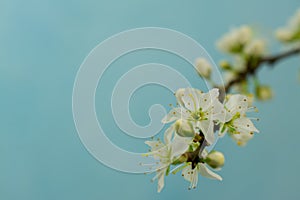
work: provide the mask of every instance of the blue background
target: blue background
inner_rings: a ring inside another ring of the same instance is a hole
[[[260,110],[258,116],[261,120],[257,125],[261,132],[244,148],[237,147],[228,137],[217,144],[216,148],[224,151],[226,158],[226,165],[220,173],[225,179],[221,182],[213,181],[200,177],[197,190],[187,191],[188,184],[180,175],[167,177],[165,189],[160,194],[156,194],[156,183],[150,183],[151,176],[127,174],[115,171],[99,163],[89,154],[79,140],[72,118],[72,89],[77,70],[85,57],[97,44],[113,34],[132,28],[148,26],[156,26],[174,29],[189,35],[203,45],[216,62],[225,57],[215,49],[215,41],[232,26],[244,24],[251,24],[268,39],[273,52],[279,51],[283,48],[272,40],[272,30],[284,24],[300,5],[299,0],[287,0],[283,1],[265,0],[240,1],[236,0],[218,1],[161,1],[157,0],[145,1],[138,0],[118,1],[83,1],[33,0],[23,1],[9,0],[0,0],[0,89],[1,93],[0,116],[0,199],[11,200],[22,199],[39,200],[68,199],[72,200],[87,199],[91,200],[102,199],[212,199],[300,199],[299,180],[300,163],[299,154],[299,118],[300,86],[297,77],[299,69],[299,58],[293,58],[279,63],[274,69],[264,68],[260,73],[263,82],[271,84],[275,91],[275,97],[270,103],[256,103]],[[97,111],[104,121],[104,128],[113,142],[126,149],[133,151],[142,151],[146,149],[143,140],[133,139],[121,132],[115,125],[109,113],[110,94],[116,80],[132,66],[150,61],[173,65],[190,79],[193,84],[198,84],[199,80],[191,68],[182,67],[185,63],[172,56],[153,51],[146,51],[124,58],[123,69],[118,63],[110,68],[98,88],[97,97]],[[174,101],[171,93],[159,87],[145,86],[134,95],[130,105],[133,118],[140,124],[147,124],[149,120],[147,114],[148,107],[154,103],[167,104]]]

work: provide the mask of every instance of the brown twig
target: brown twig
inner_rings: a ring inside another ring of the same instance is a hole
[[[295,48],[294,48],[282,53],[277,54],[269,56],[262,57],[258,59],[255,63],[252,63],[248,62],[246,66],[245,70],[238,73],[236,78],[227,83],[224,88],[226,92],[227,91],[230,90],[231,87],[236,84],[247,80],[248,77],[251,76],[255,75],[258,69],[260,68],[265,64],[272,66],[279,61],[283,59],[300,53],[300,46]]]

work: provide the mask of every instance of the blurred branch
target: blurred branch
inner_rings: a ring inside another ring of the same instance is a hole
[[[238,83],[240,83],[247,80],[248,77],[256,74],[257,70],[263,66],[263,64],[271,65],[272,66],[278,62],[279,61],[288,57],[293,56],[300,53],[300,46],[295,48],[294,48],[285,52],[269,56],[262,57],[258,59],[255,63],[251,62],[248,62],[246,66],[245,70],[238,73],[236,78],[227,83],[227,85],[225,85],[225,91],[226,91],[230,90],[232,86]]]

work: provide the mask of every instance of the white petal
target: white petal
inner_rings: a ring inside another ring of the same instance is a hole
[[[177,108],[173,108],[162,120],[161,122],[165,124],[165,123],[169,123],[178,119],[184,118],[188,116],[189,112],[188,114],[187,112],[184,108],[178,107]]]
[[[212,179],[220,180],[221,182],[222,178],[220,175],[219,175],[215,173],[206,167],[206,165],[202,163],[199,164],[199,169],[198,169],[200,174],[205,177]]]
[[[169,144],[171,142],[174,131],[174,126],[173,125],[171,126],[165,131],[164,136],[164,140],[166,144]]]
[[[193,138],[182,137],[176,134],[175,133],[174,138],[171,144],[171,157],[173,158],[181,155],[187,151],[189,147],[189,144],[192,142]]]
[[[185,89],[183,88],[178,89],[175,93],[176,99],[177,97],[177,101],[181,106],[185,106],[184,105],[182,98],[184,95],[184,93]]]
[[[247,111],[248,107],[248,98],[246,96],[238,94],[234,95],[231,95],[225,105],[226,109],[233,115],[234,115],[238,112],[242,115]]]
[[[182,95],[182,100],[184,104],[184,105],[187,109],[191,111],[195,111],[199,109],[199,95],[201,95],[201,91],[193,88],[186,88],[183,97]]]
[[[152,140],[154,141],[145,141],[145,145],[146,143],[151,149],[151,151],[155,151],[161,149],[165,147],[165,143],[164,145],[161,141],[156,141]]]
[[[217,99],[218,101],[219,91],[217,88],[215,88],[211,90],[207,93],[203,93],[203,94],[199,96],[199,107],[201,107],[204,112],[206,110],[214,104]]]
[[[216,100],[213,105],[211,113],[212,114],[212,118],[213,120],[217,120],[221,122],[228,122],[226,121],[232,119],[229,117],[232,117],[228,115],[225,109],[223,104],[217,100]]]
[[[214,132],[213,128],[214,130],[214,124],[212,120],[202,120],[202,122],[201,120],[199,124],[200,128],[199,126],[200,129],[203,133],[207,142],[210,144],[213,144],[215,140]]]
[[[157,173],[159,173],[158,178],[158,190],[157,188],[158,193],[161,192],[162,188],[163,190],[164,184],[164,178],[166,170],[162,170]]]
[[[229,134],[232,139],[240,146],[242,146],[246,145],[249,140],[253,138],[253,135],[249,133],[242,133],[238,134]]]
[[[235,119],[233,122],[233,124],[236,128],[238,132],[243,133],[259,132],[254,125],[251,120],[246,117],[240,117],[242,118]]]
[[[192,182],[193,178],[193,176],[197,176],[198,178],[198,173],[196,169],[197,168],[193,169],[192,170],[191,165],[189,165],[182,170],[182,174],[185,180],[190,181],[188,182]]]

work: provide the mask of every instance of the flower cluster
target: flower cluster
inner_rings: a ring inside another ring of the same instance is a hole
[[[244,145],[253,137],[253,133],[258,131],[252,123],[251,118],[246,117],[246,113],[251,110],[249,100],[247,96],[236,94],[227,96],[225,102],[221,103],[219,99],[219,90],[215,88],[206,93],[193,88],[183,88],[176,91],[175,95],[179,106],[173,108],[162,120],[162,123],[171,123],[170,127],[164,132],[164,142],[159,140],[155,141],[146,141],[146,143],[151,149],[147,156],[153,156],[159,163],[156,169],[156,175],[153,180],[158,178],[158,192],[161,191],[164,185],[164,177],[170,173],[176,173],[182,170],[182,176],[190,182],[190,189],[196,187],[198,180],[198,174],[213,179],[222,180],[221,176],[212,171],[219,169],[223,166],[225,160],[223,154],[217,151],[207,152],[206,147],[214,144],[217,137],[222,137],[226,132],[239,145]],[[171,170],[172,165],[177,166]]]
[[[286,27],[278,29],[276,32],[276,35],[279,40],[286,43],[290,43],[295,42],[300,40],[300,8],[296,13],[289,21]]]
[[[255,38],[252,30],[250,26],[244,25],[240,27],[232,30],[224,36],[217,42],[217,46],[220,50],[233,56],[232,62],[228,61],[221,61],[220,66],[224,71],[224,79],[226,84],[233,82],[238,79],[246,73],[255,71],[261,61],[261,60],[266,53],[266,43],[263,39]],[[241,93],[250,97],[257,97],[257,99],[264,101],[272,98],[272,91],[270,87],[266,85],[261,85],[255,77],[251,80],[245,78],[233,84],[233,88],[236,92]],[[254,90],[249,89],[250,82],[254,83]],[[254,91],[254,95],[251,93]]]
[[[236,78],[238,74],[244,71],[253,63],[257,62],[258,59],[265,54],[266,48],[266,43],[264,40],[253,37],[253,31],[250,26],[244,25],[240,27],[232,30],[220,39],[217,43],[217,47],[222,51],[230,54],[234,56],[233,59],[234,62],[232,63],[225,61],[221,61],[220,65],[227,73],[226,77],[228,82]]]
[[[231,54],[247,56],[255,56],[253,57],[261,56],[265,51],[265,41],[260,39],[254,38],[253,35],[253,31],[250,26],[243,25],[243,26],[233,29],[228,33],[223,36],[217,43],[217,47],[222,51]]]

